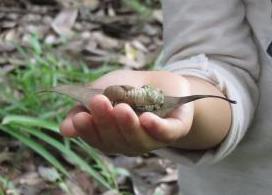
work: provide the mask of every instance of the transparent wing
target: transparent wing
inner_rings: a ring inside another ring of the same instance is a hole
[[[44,93],[53,92],[68,96],[78,101],[88,108],[88,106],[90,99],[94,96],[98,94],[102,94],[104,90],[102,89],[95,89],[85,85],[60,85],[47,90],[44,90],[37,92],[39,93]]]
[[[226,98],[218,96],[210,95],[193,95],[191,96],[177,97],[165,96],[164,104],[163,104],[161,109],[157,111],[156,110],[156,114],[160,116],[164,116],[168,113],[172,111],[174,109],[179,105],[185,104],[187,103],[201,99],[208,98],[216,98],[221,99],[225,101],[227,101],[233,104],[236,104],[236,101]]]
[[[215,98],[224,100],[229,102],[233,104],[236,104],[236,101],[232,100],[229,99],[224,97],[211,95],[194,95],[190,96],[178,97],[165,96],[165,106],[170,107],[180,104],[184,104],[187,103],[201,99],[208,98]]]

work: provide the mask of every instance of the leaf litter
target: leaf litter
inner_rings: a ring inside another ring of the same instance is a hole
[[[21,55],[16,48],[18,46],[27,48],[31,47],[31,36],[35,35],[46,44],[50,45],[55,52],[62,56],[68,56],[74,60],[81,59],[91,67],[100,66],[106,63],[116,63],[127,69],[145,69],[149,64],[154,63],[162,47],[162,14],[158,1],[153,0],[156,8],[152,8],[147,18],[142,18],[140,13],[132,9],[134,5],[130,4],[124,5],[125,1],[103,0],[22,0],[1,0],[0,5],[0,70],[1,74],[0,88],[8,84],[9,73],[26,65]],[[152,155],[146,155],[133,158],[118,156],[108,158],[116,167],[120,167],[119,186],[129,191],[133,194],[145,195],[152,194],[173,194],[177,186],[176,166],[170,162]],[[22,145],[9,140],[7,145],[0,145],[0,174],[11,179],[20,193],[28,195],[43,194],[66,194],[65,187],[56,185],[57,179],[53,181],[59,175],[53,168],[45,167],[42,160],[32,155],[21,155],[14,171],[10,159],[21,150]],[[70,169],[72,177],[62,182],[63,186],[70,186],[75,190],[72,194],[115,194],[111,191],[103,192],[85,173]],[[129,175],[125,174],[122,169],[128,170]],[[5,135],[0,135],[0,139],[6,139]],[[14,94],[20,95],[19,91],[14,91]],[[26,158],[33,159],[28,162]]]

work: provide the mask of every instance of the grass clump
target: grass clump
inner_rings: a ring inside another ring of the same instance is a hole
[[[1,107],[0,114],[0,132],[20,141],[22,145],[28,147],[44,159],[60,173],[64,178],[69,176],[69,171],[62,157],[68,159],[69,163],[84,171],[97,181],[104,188],[110,190],[119,190],[116,183],[115,170],[106,163],[96,151],[83,141],[79,139],[67,139],[63,138],[59,135],[58,124],[63,120],[68,110],[75,104],[71,99],[54,94],[44,95],[37,95],[37,91],[55,86],[59,84],[68,84],[77,82],[84,83],[91,82],[98,78],[102,75],[118,68],[117,66],[104,65],[96,69],[89,69],[82,61],[75,65],[67,60],[59,58],[53,53],[51,46],[43,44],[35,35],[31,40],[31,48],[18,48],[25,62],[23,66],[15,67],[13,71],[1,75],[0,88],[2,92],[0,96],[0,103]]]

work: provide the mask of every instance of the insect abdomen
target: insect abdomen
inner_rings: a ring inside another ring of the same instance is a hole
[[[113,105],[120,103],[126,103],[130,105],[136,111],[142,111],[140,112],[148,111],[152,111],[160,109],[164,101],[164,97],[163,92],[159,90],[151,87],[147,85],[140,88],[136,88],[129,86],[111,86],[107,88],[104,92],[104,96],[105,95],[112,101]]]

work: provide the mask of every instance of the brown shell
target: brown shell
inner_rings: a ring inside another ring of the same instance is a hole
[[[111,102],[115,104],[120,103],[126,103],[130,105],[132,105],[134,103],[132,99],[128,97],[128,91],[129,91],[135,88],[134,87],[124,85],[120,86],[112,86],[108,87],[105,89],[103,94],[107,97],[108,97]]]
[[[149,86],[144,86],[140,88],[136,88],[129,86],[123,85],[125,86],[111,86],[105,89],[104,91],[104,95],[108,97],[114,105],[118,104],[119,103],[126,103],[128,104],[136,111],[142,112],[147,111],[152,111],[160,109],[163,103],[163,98],[160,96],[163,96],[162,92],[157,89],[153,88]],[[152,95],[155,94],[157,95]]]

